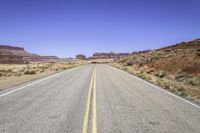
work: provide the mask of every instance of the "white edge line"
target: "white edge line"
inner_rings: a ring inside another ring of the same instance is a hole
[[[64,71],[58,73],[52,74],[54,75],[48,76],[43,78],[38,81],[36,81],[34,82],[19,88],[13,90],[6,93],[0,95],[0,98],[10,94],[14,92],[19,91],[25,88],[29,87],[33,85],[41,82],[47,80],[51,78],[62,74],[69,70],[77,69],[77,68],[81,67],[80,65],[79,67],[71,68],[73,69],[68,69]]]
[[[169,95],[170,95],[180,100],[193,106],[200,109],[200,106],[197,105],[181,97],[174,94],[159,87],[153,84],[149,83],[149,82],[137,77],[136,76],[122,70],[114,67],[112,66],[110,67],[112,67],[119,71],[127,74],[138,80],[142,81],[155,88],[158,90],[159,90],[168,94]]]

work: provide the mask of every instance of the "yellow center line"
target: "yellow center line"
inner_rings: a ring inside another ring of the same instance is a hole
[[[83,124],[82,133],[87,133],[88,126],[88,122],[90,109],[91,96],[93,96],[93,105],[91,106],[93,106],[92,110],[93,108],[92,125],[92,133],[97,133],[96,115],[96,66],[93,71],[92,76],[90,83],[90,86],[87,99],[86,108],[84,118]],[[93,95],[92,93],[93,91]]]
[[[94,74],[94,70],[92,76],[90,83],[90,86],[87,99],[86,110],[85,112],[83,126],[82,133],[87,133],[88,124],[88,120],[90,107],[91,96],[92,88]]]
[[[93,90],[93,120],[92,133],[97,133],[97,129],[96,118],[96,66],[95,69],[94,79]]]

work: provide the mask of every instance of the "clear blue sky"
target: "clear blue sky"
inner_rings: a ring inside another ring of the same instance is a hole
[[[36,0],[0,0],[0,44],[4,44],[23,47],[33,53],[44,55],[56,55],[60,57],[74,57],[77,53],[82,53],[88,56],[97,51],[102,52],[107,52],[111,51],[116,52],[130,52],[140,50],[160,48],[161,47],[183,41],[191,40],[196,38],[200,38],[200,0],[117,0]]]

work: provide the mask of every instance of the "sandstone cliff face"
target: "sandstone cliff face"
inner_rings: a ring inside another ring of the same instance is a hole
[[[31,56],[33,55],[24,50],[24,48],[16,47],[9,46],[5,45],[0,45],[0,55],[8,55],[23,56]]]
[[[18,47],[14,47],[3,45],[1,45],[0,48],[0,61],[1,65],[3,63],[7,64],[5,63],[14,63],[12,64],[19,63],[24,63],[23,58],[23,56],[29,56],[31,55],[22,48]]]
[[[19,64],[31,62],[36,61],[44,61],[52,59],[59,59],[58,57],[54,56],[41,56],[33,54],[32,54],[28,52],[23,48],[10,46],[6,45],[0,45],[0,64]]]

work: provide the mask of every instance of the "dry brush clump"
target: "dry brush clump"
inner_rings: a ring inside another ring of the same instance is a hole
[[[28,70],[24,72],[25,75],[29,75],[30,74],[31,75],[36,74],[36,71],[32,70],[30,71]]]

